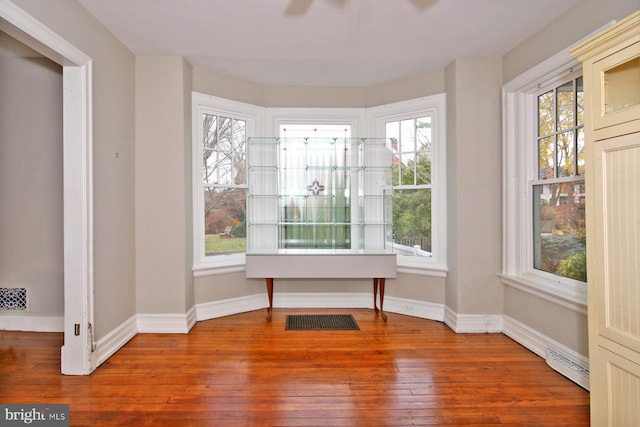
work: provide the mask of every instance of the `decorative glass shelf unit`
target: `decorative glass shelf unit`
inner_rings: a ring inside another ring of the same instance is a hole
[[[392,201],[392,167],[394,159],[393,150],[389,141],[381,138],[248,138],[248,199],[247,204],[248,254],[332,254],[336,253],[381,254],[393,252]]]

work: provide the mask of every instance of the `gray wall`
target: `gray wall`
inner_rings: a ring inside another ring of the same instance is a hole
[[[497,276],[501,268],[501,88],[500,58],[484,58],[480,59],[458,59],[445,70],[447,102],[447,208],[448,227],[447,242],[449,275],[447,279],[446,304],[454,313],[475,314],[500,314],[502,307],[502,289]]]
[[[64,313],[63,262],[62,147],[62,70],[60,66],[45,58],[4,33],[0,32],[0,287],[27,289],[28,311],[2,310],[0,315],[62,317]]]
[[[136,61],[136,176],[135,180],[136,198],[136,290],[137,312],[146,314],[171,313],[186,313],[194,304],[192,265],[191,148],[191,67],[179,56],[137,56]]]

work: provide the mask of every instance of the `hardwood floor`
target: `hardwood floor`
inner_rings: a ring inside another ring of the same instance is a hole
[[[62,334],[0,331],[0,403],[69,403],[71,426],[407,426],[411,425],[492,426],[589,426],[589,393],[549,368],[543,360],[502,334],[455,334],[443,323],[389,313],[387,324],[370,309],[275,309],[272,321],[267,323],[264,310],[199,322],[189,334],[139,334],[91,375],[84,377],[59,375]],[[286,314],[325,313],[353,314],[360,327],[360,331],[284,331]]]

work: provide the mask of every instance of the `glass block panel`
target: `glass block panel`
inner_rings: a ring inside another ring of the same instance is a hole
[[[363,161],[367,168],[388,167],[390,157],[394,151],[393,144],[395,143],[390,139],[388,140],[382,140],[376,143],[375,142],[367,141],[363,142]]]
[[[299,223],[305,221],[304,215],[307,196],[288,196],[280,196],[280,222],[285,223]]]
[[[249,225],[259,233],[254,247],[264,251],[271,247],[260,239],[273,236],[264,226],[273,225],[276,229],[274,252],[321,251],[355,250],[361,252],[370,249],[365,237],[365,226],[368,222],[381,228],[376,236],[380,237],[383,249],[387,237],[389,251],[392,247],[391,198],[390,187],[393,158],[390,140],[380,139],[350,139],[334,138],[322,140],[315,138],[281,138],[278,143],[277,164],[273,168],[261,165],[267,162],[252,160],[252,155],[264,155],[264,149],[249,148],[249,160],[253,166],[249,168],[250,209],[264,211],[263,215],[253,216]],[[354,212],[351,207],[353,200],[359,200],[359,208]],[[372,165],[365,164],[367,158]]]
[[[248,201],[249,205],[248,209],[249,215],[249,224],[263,224],[272,222],[272,216],[268,213],[274,212],[278,209],[279,199],[277,196],[271,195],[250,195]]]
[[[251,168],[250,172],[250,176],[248,184],[252,195],[275,195],[277,192],[278,176],[278,172],[276,168]]]
[[[278,144],[275,140],[263,138],[259,139],[255,138],[251,138],[248,142],[248,157],[250,161],[249,167],[277,166]]]
[[[251,224],[250,243],[248,252],[253,253],[275,253],[278,249],[278,226],[275,224]]]
[[[534,268],[565,277],[586,281],[586,265],[585,190],[583,181],[577,182],[533,185],[534,255]]]

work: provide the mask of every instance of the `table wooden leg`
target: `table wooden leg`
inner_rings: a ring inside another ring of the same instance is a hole
[[[269,305],[267,313],[267,320],[271,320],[272,316],[273,300],[273,278],[266,278],[266,284],[268,297]]]
[[[380,293],[380,311],[381,315],[385,322],[387,321],[387,316],[384,312],[383,307],[384,302],[385,286],[385,278],[381,278],[379,279]]]
[[[378,280],[379,279],[375,278],[374,277],[373,282],[373,302],[374,310],[376,313],[378,312],[377,301]]]

